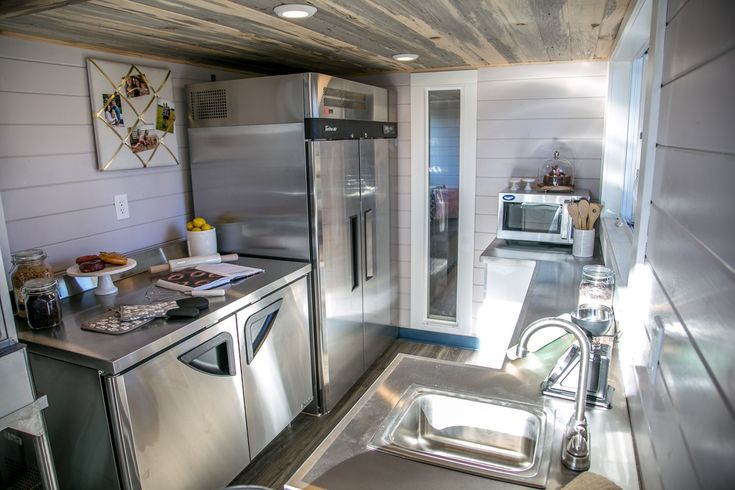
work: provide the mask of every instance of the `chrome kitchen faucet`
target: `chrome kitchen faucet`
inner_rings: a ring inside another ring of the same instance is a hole
[[[586,397],[589,378],[589,362],[580,362],[580,371],[575,399],[575,410],[566,427],[563,440],[562,455],[562,463],[568,468],[575,471],[586,471],[590,466],[589,432],[585,414]],[[591,344],[587,334],[582,328],[570,322],[554,317],[539,319],[527,326],[522,332],[517,348],[517,357],[525,357],[528,352],[527,345],[530,338],[535,332],[547,327],[559,327],[575,336],[580,346],[581,352],[581,359],[586,360],[590,359]]]

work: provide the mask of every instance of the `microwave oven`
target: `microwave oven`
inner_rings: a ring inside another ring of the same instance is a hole
[[[582,189],[576,189],[570,193],[552,193],[533,190],[529,191],[511,191],[507,189],[499,193],[497,233],[497,238],[509,240],[531,241],[567,245],[571,245],[573,241],[572,230],[572,222],[569,217],[567,204],[590,198],[589,191]]]

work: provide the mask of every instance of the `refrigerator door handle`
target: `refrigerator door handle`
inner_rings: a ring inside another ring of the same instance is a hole
[[[359,285],[359,223],[359,215],[353,215],[349,218],[350,222],[350,250],[352,282],[352,286],[351,290],[354,291]]]
[[[260,349],[265,343],[269,336],[275,323],[276,318],[283,303],[283,299],[279,299],[251,315],[247,320],[244,328],[244,332],[246,341],[246,364],[251,364]]]
[[[374,217],[375,213],[373,209],[369,209],[364,212],[364,225],[365,247],[365,282],[373,278],[375,274],[374,234],[375,226],[375,221]]]
[[[208,374],[218,376],[236,376],[236,371],[232,336],[226,332],[221,333],[183,354],[178,357],[180,361],[198,371]]]

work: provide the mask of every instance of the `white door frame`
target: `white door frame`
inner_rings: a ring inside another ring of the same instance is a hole
[[[469,336],[472,330],[472,299],[476,170],[477,84],[477,70],[412,74],[410,83],[411,91],[411,288],[411,328]],[[460,149],[459,153],[460,179],[457,296],[457,322],[451,322],[428,318],[428,200],[428,167],[427,163],[428,133],[428,91],[433,90],[449,90],[460,89]]]

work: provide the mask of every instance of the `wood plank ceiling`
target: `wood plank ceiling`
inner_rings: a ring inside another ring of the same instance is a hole
[[[272,11],[282,1],[267,0],[6,0],[0,4],[0,33],[23,35],[77,45],[264,74],[317,71],[334,75],[390,71],[424,71],[536,62],[607,59],[625,15],[633,0],[311,0],[304,2],[319,8],[315,16],[300,20],[280,19]],[[421,56],[416,62],[397,62],[390,57],[397,53],[415,53]]]

